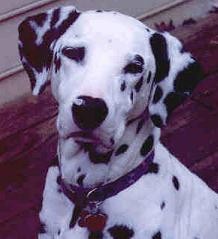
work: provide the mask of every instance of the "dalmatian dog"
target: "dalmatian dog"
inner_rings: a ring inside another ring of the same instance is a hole
[[[28,18],[19,25],[19,50],[22,63],[29,76],[34,96],[42,93],[47,84],[51,84],[52,93],[58,104],[57,130],[59,135],[57,160],[48,169],[43,196],[42,207],[39,216],[41,223],[38,239],[182,239],[218,239],[218,196],[208,186],[179,162],[160,142],[160,130],[165,126],[172,111],[188,97],[202,78],[200,66],[190,54],[184,50],[179,40],[167,33],[159,33],[149,28],[134,18],[112,11],[90,11],[80,12],[72,6],[56,8]]]

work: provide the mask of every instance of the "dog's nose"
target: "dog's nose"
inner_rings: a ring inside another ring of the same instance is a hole
[[[95,98],[88,96],[79,96],[74,102],[72,106],[72,113],[74,121],[79,128],[85,130],[93,130],[100,126],[105,119],[108,113],[108,109],[106,104],[103,100],[99,98]]]

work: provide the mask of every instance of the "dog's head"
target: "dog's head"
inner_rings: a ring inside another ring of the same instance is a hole
[[[90,142],[99,147],[99,151],[106,151],[114,147],[123,135],[129,121],[142,115],[148,109],[150,119],[154,125],[160,128],[165,124],[171,112],[189,96],[201,78],[201,71],[198,64],[189,53],[184,51],[181,43],[174,37],[166,33],[159,33],[147,28],[139,21],[131,17],[114,12],[90,11],[80,13],[73,7],[57,8],[28,18],[19,25],[19,49],[22,63],[30,78],[33,94],[37,95],[43,91],[47,83],[51,83],[52,92],[59,105],[59,110],[57,126],[60,137],[65,138],[73,137],[78,144]]]

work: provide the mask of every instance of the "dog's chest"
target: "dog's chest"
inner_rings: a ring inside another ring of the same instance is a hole
[[[74,206],[60,191],[57,183],[58,171],[57,167],[51,167],[48,172],[44,194],[43,207],[40,216],[42,222],[52,229],[58,236],[57,238],[70,238],[74,237],[80,239],[97,238],[126,238],[149,239],[156,235],[158,239],[161,233],[163,233],[163,227],[168,228],[172,228],[175,220],[175,214],[169,213],[170,211],[174,211],[176,202],[171,189],[167,189],[167,180],[162,180],[162,178],[154,173],[144,176],[133,185],[116,195],[104,201],[99,209],[107,215],[107,222],[106,226],[102,232],[92,233],[88,230],[77,225],[70,227],[70,224],[72,218]],[[155,188],[164,188],[164,190],[155,190]],[[162,232],[160,230],[160,225],[162,225]],[[167,221],[164,220],[167,214]]]

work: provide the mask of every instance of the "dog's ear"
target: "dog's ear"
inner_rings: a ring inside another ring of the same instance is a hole
[[[64,7],[53,9],[47,11],[34,16],[29,17],[20,24],[18,29],[19,33],[19,48],[20,58],[27,73],[30,79],[32,91],[34,95],[38,95],[43,91],[46,85],[49,81],[49,72],[53,56],[53,52],[52,49],[56,40],[70,27],[80,14],[73,6],[68,7]]]
[[[189,96],[200,81],[204,77],[200,65],[196,61],[191,55],[190,53],[184,52],[181,42],[179,40],[167,33],[154,33],[150,39],[150,44],[152,49],[156,64],[156,71],[153,82],[151,98],[149,104],[149,113],[152,120],[155,126],[160,128],[165,124],[173,110],[178,106]]]

